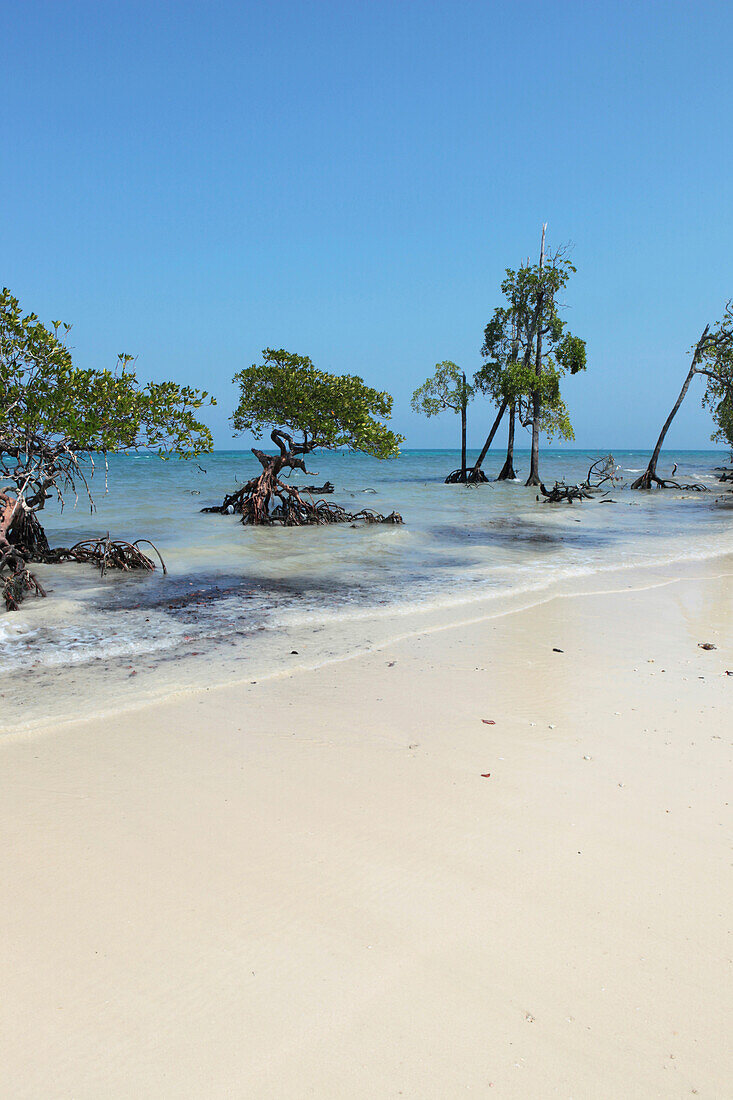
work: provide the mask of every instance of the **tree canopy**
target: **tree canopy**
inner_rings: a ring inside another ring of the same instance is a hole
[[[504,401],[516,403],[519,420],[525,428],[532,426],[535,398],[539,408],[539,428],[550,441],[556,436],[573,440],[574,435],[567,408],[562,398],[560,384],[564,373],[576,374],[586,367],[585,341],[569,333],[559,313],[556,296],[576,268],[559,254],[542,265],[525,264],[516,269],[507,269],[501,289],[508,304],[496,308],[485,329],[482,350],[484,362],[474,378],[475,386],[499,405]],[[537,367],[538,336],[540,340],[540,371]]]
[[[239,401],[231,420],[236,432],[249,431],[258,440],[268,428],[292,441],[289,432],[303,435],[303,443],[298,446],[297,453],[306,453],[317,448],[349,448],[383,459],[396,456],[403,437],[393,432],[383,422],[391,416],[392,396],[370,387],[359,376],[334,374],[318,370],[309,358],[279,349],[265,348],[262,354],[263,361],[237,373],[233,379],[240,389]]]
[[[715,441],[723,443],[733,448],[733,300],[729,300],[726,305],[723,316],[712,328],[702,346],[699,358],[698,373],[705,375],[707,382],[706,389],[702,399],[702,405],[711,411],[715,427],[711,438]]]
[[[64,489],[75,491],[80,480],[89,492],[88,475],[95,454],[144,449],[166,456],[199,454],[212,448],[212,435],[197,415],[199,408],[214,403],[207,393],[172,382],[138,382],[132,357],[126,354],[119,355],[115,369],[77,368],[65,341],[71,327],[56,321],[49,329],[32,313],[24,314],[17,299],[5,288],[0,296],[0,479],[7,520],[9,492],[14,499],[23,499],[25,508],[40,508],[54,492],[63,500]]]
[[[463,371],[453,361],[443,361],[436,364],[434,374],[415,390],[411,399],[411,406],[415,412],[430,417],[437,415],[447,408],[458,414],[474,396],[475,388],[465,380]]]
[[[699,373],[707,378],[707,384],[701,403],[711,411],[716,428],[712,436],[715,441],[727,443],[733,447],[733,299],[726,304],[723,316],[714,326],[706,325],[698,341],[692,349],[691,363],[678,396],[662,428],[646,469],[631,485],[632,489],[650,490],[653,486],[683,488],[677,481],[658,476],[657,467],[666,436],[695,376]]]

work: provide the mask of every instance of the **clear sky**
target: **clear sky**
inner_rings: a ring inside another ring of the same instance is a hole
[[[458,425],[451,413],[427,422],[410,413],[409,396],[438,360],[451,358],[471,372],[479,366],[483,328],[497,302],[504,268],[536,254],[543,220],[551,243],[573,242],[577,272],[566,294],[570,327],[588,341],[588,372],[567,382],[566,394],[580,447],[650,447],[686,373],[689,347],[733,294],[733,4],[726,2],[400,2],[155,2],[2,0],[0,47],[2,155],[1,281],[44,319],[70,320],[79,365],[112,365],[119,350],[135,353],[142,376],[176,379],[211,389],[221,402],[211,417],[218,446],[233,446],[227,419],[235,397],[229,379],[267,344],[310,355],[319,368],[358,374],[395,394],[395,424],[413,446],[453,446]],[[696,391],[678,419],[669,446],[707,446],[711,425],[699,408]],[[469,443],[479,444],[491,411],[481,404],[470,415]]]

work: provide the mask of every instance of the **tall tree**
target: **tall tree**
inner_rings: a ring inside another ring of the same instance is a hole
[[[532,456],[530,474],[527,484],[539,484],[539,436],[573,438],[572,426],[560,390],[560,378],[568,371],[573,374],[585,368],[585,342],[567,332],[558,311],[556,295],[574,269],[560,250],[548,259],[545,254],[543,229],[540,263],[532,266],[528,261],[516,270],[508,269],[501,288],[507,304],[496,309],[485,330],[482,351],[485,362],[474,378],[477,388],[489,396],[499,409],[476,466],[482,463],[502,418],[509,409],[507,455],[499,479],[515,478],[513,457],[516,420],[532,430]]]
[[[733,299],[726,304],[723,316],[713,327],[707,324],[692,351],[690,366],[678,396],[663,426],[646,469],[643,474],[632,483],[631,489],[651,489],[654,484],[661,488],[672,486],[679,487],[677,482],[659,477],[657,467],[661,451],[669,429],[684,400],[694,377],[699,374],[706,377],[707,383],[702,399],[703,406],[711,409],[716,427],[712,439],[733,444]]]
[[[514,431],[518,403],[522,396],[521,376],[517,369],[519,365],[521,350],[521,334],[524,328],[523,317],[526,306],[526,282],[523,276],[525,269],[520,268],[518,273],[508,271],[501,289],[510,304],[496,308],[493,316],[486,326],[481,352],[485,362],[473,378],[477,388],[488,397],[499,409],[474,467],[474,476],[480,469],[504,415],[509,409],[509,424],[507,458],[498,479],[514,478],[513,461]]]
[[[548,256],[545,250],[545,238],[546,226],[543,226],[539,263],[528,271],[528,306],[524,315],[525,368],[534,357],[534,376],[527,391],[531,401],[531,428],[532,436],[530,470],[526,485],[535,486],[540,484],[539,465],[539,441],[541,432],[549,436],[554,432],[566,438],[574,438],[566,408],[560,396],[560,378],[567,372],[575,374],[586,368],[586,342],[565,331],[565,324],[560,317],[557,296],[576,269],[567,258],[564,249],[560,248]]]
[[[90,481],[99,460],[106,467],[107,454],[144,449],[165,456],[189,456],[212,449],[210,430],[198,419],[198,410],[214,401],[204,392],[170,382],[139,382],[130,355],[120,355],[115,370],[75,367],[65,341],[71,326],[56,322],[48,329],[35,314],[24,314],[17,299],[5,288],[0,295],[0,567],[15,568],[19,561],[43,560],[50,548],[37,515],[53,497],[63,505],[66,496],[84,493],[93,511],[94,503]]]
[[[403,437],[391,431],[384,422],[391,416],[392,396],[367,386],[358,376],[336,375],[316,369],[310,358],[278,349],[265,348],[262,354],[262,362],[238,372],[233,379],[240,389],[239,401],[232,417],[233,428],[239,432],[250,432],[258,441],[266,431],[277,450],[275,454],[253,447],[252,452],[262,466],[262,472],[226,498],[221,506],[205,510],[241,513],[242,523],[258,525],[281,524],[291,526],[313,523],[341,521],[352,518],[341,509],[303,497],[296,486],[286,484],[281,478],[291,470],[306,472],[305,457],[318,449],[346,448],[384,459],[397,456]]]
[[[474,387],[467,382],[465,374],[453,361],[444,361],[437,364],[434,372],[412,395],[411,404],[414,411],[430,418],[448,409],[461,416],[461,467],[448,475],[447,481],[465,483],[469,472],[467,468],[467,408],[475,393]]]

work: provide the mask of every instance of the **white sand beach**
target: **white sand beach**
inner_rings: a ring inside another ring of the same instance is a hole
[[[266,681],[188,693],[142,709],[0,740],[0,812],[2,835],[0,1094],[13,1100],[99,1100],[103,1098],[445,1098],[464,1095],[516,1098],[725,1097],[731,1090],[730,812],[733,672],[733,560],[589,578],[583,590],[483,621],[466,608],[424,625],[401,620],[402,640],[348,660]]]

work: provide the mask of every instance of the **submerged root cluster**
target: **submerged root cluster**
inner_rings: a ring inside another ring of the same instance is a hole
[[[142,539],[132,543],[110,539],[108,535],[103,538],[84,540],[69,548],[49,548],[43,530],[37,520],[33,517],[42,538],[34,537],[32,549],[25,545],[14,545],[0,552],[0,599],[5,601],[6,611],[17,610],[21,602],[28,594],[45,597],[46,593],[36,576],[28,569],[28,563],[55,564],[73,562],[98,566],[103,577],[108,569],[124,571],[153,571],[156,567],[155,560],[140,549],[141,544],[149,546],[159,560],[163,573],[168,573],[165,564],[157,548],[148,540]],[[39,548],[42,541],[44,548]]]
[[[0,597],[4,602],[7,611],[17,610],[25,596],[30,593],[44,598],[46,594],[38,579],[28,570],[26,560],[16,549],[11,547],[0,553]]]
[[[59,563],[73,561],[79,563],[97,565],[103,577],[108,568],[124,571],[153,571],[156,567],[154,560],[139,549],[141,544],[148,545],[156,555],[160,563],[163,573],[167,574],[167,568],[156,546],[148,540],[142,539],[132,543],[110,539],[108,534],[106,537],[81,541],[70,548],[56,548],[48,552],[43,559],[45,563]]]
[[[479,484],[488,483],[489,479],[482,470],[474,467],[468,468],[460,468],[453,471],[446,477],[445,484]]]
[[[304,489],[285,484],[279,480],[268,484],[261,477],[253,479],[234,493],[227,496],[221,505],[201,509],[204,513],[239,514],[244,525],[285,526],[323,525],[360,521],[372,524],[400,524],[404,521],[398,513],[393,512],[386,516],[371,509],[363,509],[356,513],[351,513],[334,502],[314,498]]]

